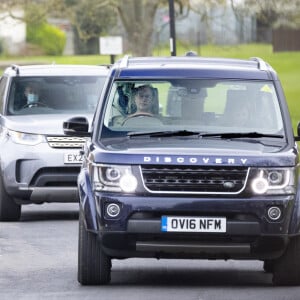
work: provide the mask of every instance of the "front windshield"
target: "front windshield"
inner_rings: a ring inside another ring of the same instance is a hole
[[[116,81],[111,90],[104,117],[104,129],[101,137],[109,137],[126,135],[130,132],[158,132],[182,130],[204,133],[229,133],[257,132],[267,134],[283,134],[283,125],[281,113],[276,93],[272,81],[236,80],[181,79],[183,80],[145,81]]]
[[[105,76],[52,76],[44,77],[16,77],[12,82],[10,90],[9,100],[7,106],[7,111],[9,115],[53,114],[75,113],[94,113],[105,79]]]

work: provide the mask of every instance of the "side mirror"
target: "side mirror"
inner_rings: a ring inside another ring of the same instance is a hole
[[[300,121],[297,126],[297,136],[295,137],[295,141],[300,141]]]
[[[74,117],[68,120],[63,123],[63,130],[66,135],[72,136],[89,137],[90,135],[89,130],[88,132],[89,126],[88,120],[84,117]]]

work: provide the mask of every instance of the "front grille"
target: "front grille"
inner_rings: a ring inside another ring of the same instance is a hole
[[[245,186],[246,178],[247,180],[248,169],[244,167],[225,167],[185,166],[168,166],[146,165],[141,167],[143,179],[146,188],[151,192],[185,193],[197,193],[210,194],[214,193],[231,194],[236,194],[242,191]]]
[[[85,143],[86,139],[82,137],[56,136],[47,136],[47,141],[50,147],[55,148],[82,148],[83,144]]]

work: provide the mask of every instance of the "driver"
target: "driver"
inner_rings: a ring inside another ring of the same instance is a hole
[[[133,117],[148,117],[147,119],[143,119],[143,121],[141,124],[147,125],[148,123],[153,124],[162,124],[158,117],[158,114],[155,103],[156,103],[155,98],[156,100],[154,89],[149,85],[143,85],[133,89],[132,93],[134,104],[133,102],[135,113],[130,115],[124,120],[122,124],[127,126],[132,125],[137,125],[136,121],[131,119],[136,119]]]
[[[136,108],[136,112],[128,117],[131,117],[140,114],[147,114],[151,115],[154,114],[153,108],[154,104],[153,102],[154,100],[154,92],[151,86],[149,85],[143,85],[133,90],[133,97],[135,104]]]
[[[25,107],[31,107],[36,106],[40,104],[44,104],[40,101],[39,91],[39,87],[37,83],[35,82],[31,82],[26,85],[24,92],[25,97],[27,101]]]

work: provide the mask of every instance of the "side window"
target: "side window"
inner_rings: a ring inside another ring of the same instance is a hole
[[[3,113],[4,99],[5,90],[7,81],[7,77],[1,77],[0,82],[0,113]]]

